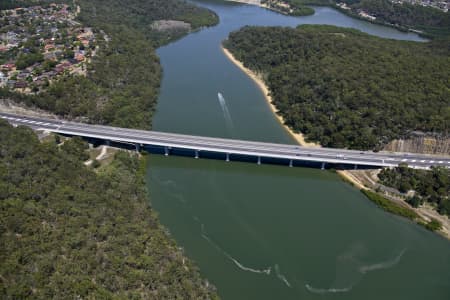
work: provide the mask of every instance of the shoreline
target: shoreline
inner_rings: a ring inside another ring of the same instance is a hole
[[[270,109],[276,118],[282,126],[293,138],[299,145],[306,147],[321,147],[318,143],[306,142],[304,135],[300,133],[295,133],[290,127],[285,124],[283,117],[278,114],[278,110],[271,100],[273,100],[270,95],[268,87],[259,75],[244,66],[243,63],[236,59],[230,51],[221,45],[222,51],[229,60],[239,68],[248,76],[254,81],[263,94]]]
[[[272,97],[270,96],[268,87],[259,75],[244,66],[243,63],[235,58],[230,51],[229,51],[221,45],[221,48],[226,57],[234,64],[238,67],[255,82],[263,94],[271,111],[283,127],[294,139],[299,145],[306,147],[321,147],[319,144],[306,142],[304,136],[300,133],[296,133],[284,123],[284,120],[282,116],[278,115],[276,106],[272,102]],[[434,218],[440,221],[443,226],[442,230],[435,232],[450,240],[450,226],[448,222],[443,222],[443,219],[434,211],[425,211],[425,208],[421,209],[417,209],[411,208],[424,220],[430,219],[430,217]],[[349,183],[359,190],[367,190],[375,192],[364,184],[361,179],[349,170],[338,170],[336,173],[345,181]]]

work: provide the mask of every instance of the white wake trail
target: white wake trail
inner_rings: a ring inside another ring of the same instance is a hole
[[[289,287],[291,287],[290,283],[289,282],[284,275],[280,272],[278,264],[276,264],[275,267],[275,273],[278,278],[282,281]]]
[[[396,265],[400,262],[401,258],[404,254],[406,251],[406,249],[403,249],[394,259],[383,262],[370,265],[362,266],[359,269],[360,272],[364,274],[368,272],[383,269],[387,269],[392,267]]]
[[[226,124],[228,130],[230,134],[233,132],[234,127],[230,112],[227,106],[225,99],[221,93],[219,91],[218,96],[219,103],[222,109]]]
[[[310,292],[318,294],[335,293],[342,293],[349,292],[352,288],[352,286],[345,288],[331,288],[327,289],[315,288],[309,285],[310,284],[305,284],[305,286]]]
[[[270,275],[271,271],[271,267],[269,267],[265,269],[255,269],[248,267],[247,267],[242,264],[221,248],[209,238],[206,234],[205,227],[204,229],[204,224],[201,224],[201,229],[202,233],[201,236],[217,249],[220,252],[224,255],[236,265],[241,270],[255,273],[262,274]]]

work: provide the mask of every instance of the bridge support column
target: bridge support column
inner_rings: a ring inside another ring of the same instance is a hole
[[[110,146],[110,141],[108,140],[106,140],[105,143],[106,146]]]
[[[261,158],[262,157],[258,156],[257,164],[260,165],[261,163]]]
[[[141,145],[139,144],[135,144],[136,151],[139,152],[140,152],[141,148]]]
[[[230,160],[230,154],[228,153],[226,153],[226,162],[229,162]]]
[[[354,166],[354,170],[357,170],[358,169],[358,165],[356,163]]]
[[[321,170],[324,170],[325,168],[325,162],[322,162],[321,166]]]
[[[292,158],[289,162],[289,167],[293,167],[293,161]]]
[[[165,147],[164,148],[164,155],[167,156],[169,155],[169,150],[167,146]]]
[[[199,150],[195,150],[195,159],[198,159],[199,157]]]

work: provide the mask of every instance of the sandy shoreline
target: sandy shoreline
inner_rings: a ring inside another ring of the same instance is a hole
[[[337,173],[345,179],[350,182],[359,189],[362,190],[367,190],[368,188],[364,186],[364,184],[359,181],[352,173],[346,170],[338,170]]]
[[[320,144],[306,142],[302,134],[295,133],[292,129],[285,125],[283,118],[277,114],[277,108],[273,103],[268,88],[260,76],[251,70],[247,68],[226,49],[222,46],[222,50],[229,60],[233,62],[237,66],[253,80],[258,86],[264,95],[267,102],[271,110],[281,124],[300,145],[307,147],[320,147]],[[432,217],[440,220],[443,225],[443,229],[440,233],[449,240],[450,238],[450,225],[447,220],[443,220],[436,211],[429,209],[425,212],[425,208],[415,209],[411,208],[420,214],[423,219],[424,215],[426,219]],[[358,176],[347,170],[340,170],[336,172],[346,180],[352,183],[358,190],[371,190],[370,188],[366,187]]]
[[[268,88],[262,79],[256,73],[249,69],[244,66],[243,63],[238,60],[225,48],[221,46],[222,50],[229,60],[233,62],[237,66],[253,80],[258,86],[264,95],[267,102],[270,108],[274,115],[281,124],[285,129],[296,141],[299,144],[306,147],[321,147],[320,144],[306,142],[304,136],[301,134],[293,132],[293,130],[286,125],[282,116],[278,115],[276,106],[272,102],[272,97],[270,96]],[[345,170],[341,170],[337,173],[359,189],[366,189],[362,183],[350,172]]]
[[[277,113],[278,109],[276,107],[272,102],[272,99],[269,93],[268,88],[262,79],[256,73],[249,69],[244,66],[243,63],[238,60],[225,48],[222,46],[220,47],[229,60],[233,62],[237,66],[245,73],[255,82],[262,92],[271,110],[281,124],[285,129],[297,142],[299,144],[306,147],[320,147],[320,145],[315,143],[306,142],[304,137],[301,133],[296,133],[290,128],[286,125],[283,118]]]
[[[238,60],[225,48],[221,46],[222,50],[229,60],[233,62],[237,66],[251,78],[258,86],[263,93],[268,104],[271,110],[277,119],[281,124],[297,142],[299,144],[306,147],[321,147],[320,144],[306,142],[304,136],[301,134],[293,132],[294,131],[285,124],[283,117],[277,114],[277,110],[276,106],[272,103],[272,99],[270,95],[267,87],[263,80],[256,73],[249,69],[244,66],[243,63]],[[337,173],[348,181],[350,181],[353,185],[359,189],[366,189],[363,183],[356,177],[348,171],[345,170],[341,170]]]

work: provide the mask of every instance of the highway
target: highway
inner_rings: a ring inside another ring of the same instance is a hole
[[[312,148],[293,145],[260,142],[207,137],[130,129],[115,127],[85,124],[60,120],[18,115],[0,112],[1,118],[16,126],[23,125],[38,130],[88,138],[95,138],[100,140],[145,146],[158,146],[170,148],[191,150],[201,156],[201,152],[209,152],[222,153],[226,155],[241,155],[255,157],[262,159],[266,158],[285,159],[289,161],[305,161],[359,166],[394,167],[401,163],[407,163],[410,167],[426,169],[432,166],[442,166],[450,168],[450,156],[440,156],[420,154],[362,151],[328,148]]]

